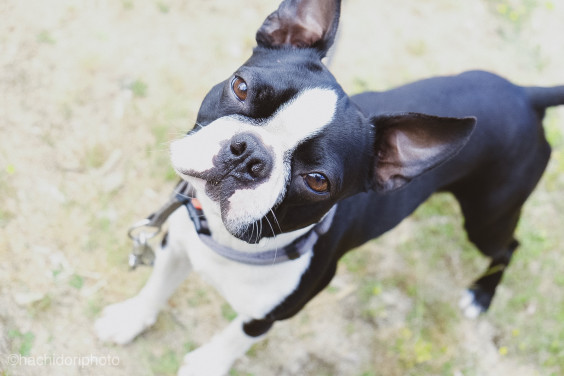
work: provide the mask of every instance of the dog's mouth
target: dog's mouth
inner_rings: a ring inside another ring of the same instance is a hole
[[[264,210],[266,213],[258,219],[248,219],[248,216],[236,217],[233,213],[233,207],[240,206],[247,207],[257,203],[248,201],[242,202],[234,202],[228,194],[222,194],[230,189],[223,186],[230,187],[230,177],[206,179],[199,174],[195,174],[190,171],[179,171],[186,180],[190,182],[194,189],[194,196],[200,199],[204,213],[207,218],[209,223],[221,224],[227,232],[236,238],[250,244],[257,244],[264,238],[274,238],[283,232],[274,209],[268,209]],[[221,220],[209,221],[210,217],[214,217]],[[210,228],[213,235],[214,229]]]
[[[275,237],[283,232],[275,212],[276,204],[265,209],[259,198],[261,191],[265,191],[269,187],[257,187],[257,192],[253,193],[254,189],[235,189],[246,181],[239,179],[239,172],[232,168],[226,171],[215,169],[199,172],[184,168],[175,168],[176,172],[185,180],[191,184],[194,190],[194,196],[198,197],[202,203],[203,208],[206,215],[221,218],[222,225],[230,234],[238,239],[250,244],[258,244],[262,238]]]

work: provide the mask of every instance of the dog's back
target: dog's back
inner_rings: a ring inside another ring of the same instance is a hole
[[[467,145],[453,158],[434,170],[419,177],[403,189],[377,201],[387,203],[381,208],[390,208],[384,213],[380,210],[378,218],[386,218],[390,221],[371,231],[380,233],[389,229],[412,211],[436,190],[444,190],[452,192],[458,200],[465,219],[465,227],[469,238],[483,254],[490,257],[492,261],[486,273],[472,285],[467,298],[461,302],[461,306],[470,317],[488,309],[504,270],[518,244],[514,237],[522,206],[539,181],[547,165],[551,151],[542,126],[542,121],[547,107],[564,104],[564,86],[546,88],[538,87],[521,87],[491,73],[479,71],[470,71],[457,76],[432,78],[410,84],[385,92],[367,92],[352,97],[354,102],[367,117],[380,115],[381,111],[392,112],[421,112],[434,115],[454,117],[473,116],[477,118],[476,128]],[[399,207],[402,215],[397,215]]]
[[[482,175],[482,179],[495,180],[495,176],[488,176],[488,171],[498,171],[500,165],[508,164],[504,174],[498,178],[510,179],[510,175],[518,176],[527,173],[527,168],[543,171],[550,154],[550,148],[545,138],[542,123],[546,107],[564,104],[564,86],[548,88],[534,87],[529,88],[517,86],[494,74],[481,71],[471,71],[455,76],[437,77],[419,81],[384,92],[367,92],[351,97],[365,115],[370,116],[380,115],[382,111],[389,113],[418,112],[441,116],[458,117],[473,116],[477,118],[476,129],[468,144],[455,159],[456,163],[448,163],[437,171],[445,189],[468,176]],[[456,166],[456,170],[450,170],[449,165]]]

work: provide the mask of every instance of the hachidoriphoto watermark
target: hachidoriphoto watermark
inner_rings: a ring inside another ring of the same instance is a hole
[[[12,354],[0,354],[0,363],[7,366],[18,367],[76,367],[80,368],[97,367],[116,367],[120,365],[120,360],[118,356],[107,354],[94,354],[76,355],[54,354],[24,355],[14,353]]]

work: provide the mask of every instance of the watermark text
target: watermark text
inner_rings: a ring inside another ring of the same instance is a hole
[[[68,355],[60,354],[46,354],[32,355],[10,354],[0,354],[0,363],[10,366],[35,367],[76,367],[80,368],[97,367],[116,367],[120,365],[120,360],[118,356],[107,354]]]

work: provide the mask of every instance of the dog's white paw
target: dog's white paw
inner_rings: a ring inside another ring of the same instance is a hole
[[[462,311],[465,316],[470,319],[475,319],[485,311],[476,301],[474,293],[470,290],[466,290],[459,302],[459,307]]]
[[[99,339],[106,342],[113,342],[119,344],[126,344],[132,341],[141,332],[155,323],[158,313],[148,307],[146,302],[137,297],[136,297],[108,306],[103,310],[102,315],[95,323],[95,331]]]
[[[178,372],[178,376],[222,376],[227,375],[234,360],[226,354],[220,350],[218,346],[214,346],[213,342],[212,342],[197,349],[187,354],[184,358],[183,364]]]

